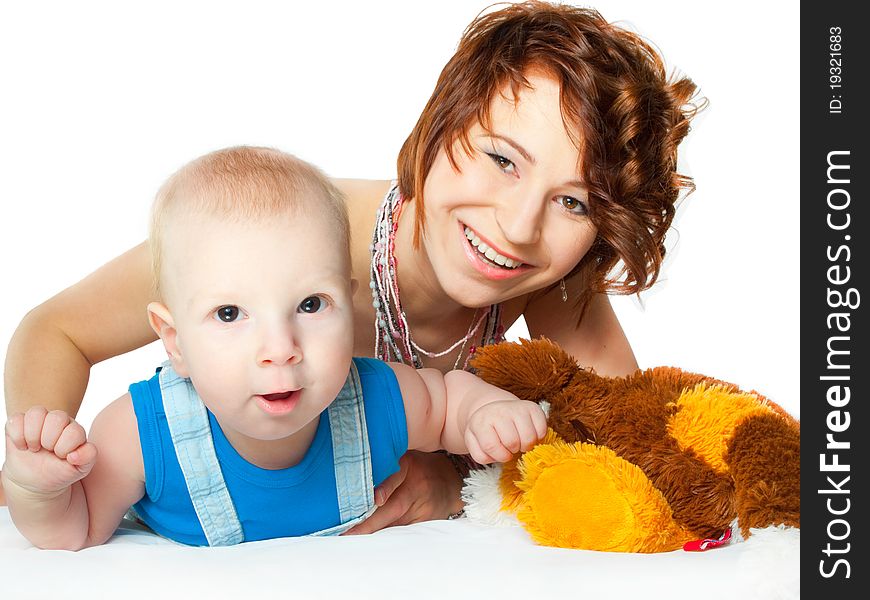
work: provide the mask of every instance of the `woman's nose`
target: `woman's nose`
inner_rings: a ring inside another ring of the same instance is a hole
[[[496,220],[506,240],[514,245],[528,245],[537,243],[540,238],[541,230],[547,200],[539,193],[520,192],[501,203],[496,213]]]
[[[274,328],[264,333],[257,359],[259,365],[282,365],[299,363],[302,359],[302,349],[291,327],[286,326],[279,328]]]

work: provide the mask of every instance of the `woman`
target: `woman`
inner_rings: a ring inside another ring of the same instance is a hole
[[[658,54],[637,36],[610,25],[593,11],[534,2],[485,13],[471,24],[438,81],[434,92],[398,157],[398,185],[385,181],[337,180],[346,197],[352,226],[353,276],[363,283],[355,297],[355,352],[444,370],[466,364],[476,345],[497,342],[507,328],[522,315],[532,336],[544,335],[556,341],[581,362],[604,374],[621,375],[638,368],[632,351],[603,291],[634,293],[654,284],[664,255],[663,241],[680,191],[690,187],[690,181],[676,173],[676,147],[688,131],[695,85],[686,79],[668,81]],[[9,414],[39,403],[77,413],[92,364],[154,341],[142,308],[153,298],[147,248],[142,243],[31,312],[16,330],[6,358],[6,401]],[[398,472],[377,491],[380,508],[356,533],[460,512],[459,477],[450,460],[440,455],[408,454]]]

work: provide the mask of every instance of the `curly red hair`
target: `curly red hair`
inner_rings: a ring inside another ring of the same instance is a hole
[[[686,77],[668,79],[662,59],[654,49],[638,35],[605,21],[596,10],[529,0],[478,16],[465,30],[456,52],[442,71],[432,95],[398,157],[398,175],[401,194],[422,203],[424,181],[439,150],[444,148],[454,168],[453,144],[458,140],[469,153],[468,131],[476,122],[488,127],[490,104],[495,95],[509,86],[516,100],[521,87],[530,87],[525,75],[534,69],[542,70],[560,81],[563,122],[582,153],[579,174],[589,190],[590,217],[599,230],[594,244],[568,277],[581,277],[584,291],[576,302],[581,311],[594,292],[636,293],[650,287],[658,277],[665,252],[664,239],[675,213],[675,204],[682,190],[694,190],[691,178],[677,173],[677,147],[689,130],[689,122],[700,107],[692,102],[697,86]],[[417,211],[415,243],[424,229],[422,209]]]

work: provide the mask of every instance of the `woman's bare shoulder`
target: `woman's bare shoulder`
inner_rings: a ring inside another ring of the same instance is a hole
[[[628,340],[611,305],[608,297],[604,294],[595,294],[590,300],[582,319],[578,324],[576,311],[568,309],[562,298],[560,288],[537,295],[529,301],[524,312],[524,316],[531,338],[544,336],[557,343],[583,366],[592,367],[601,375],[614,376],[626,375],[634,372],[638,365]],[[573,291],[569,283],[568,295]]]
[[[367,276],[371,260],[369,248],[377,210],[384,196],[390,188],[391,182],[387,180],[334,179],[332,181],[344,195],[351,229],[351,250],[352,272],[357,279],[364,280]]]
[[[349,179],[339,179],[333,178],[332,182],[344,195],[346,199],[348,210],[352,212],[361,209],[371,206],[377,206],[388,190],[392,182],[387,180]]]

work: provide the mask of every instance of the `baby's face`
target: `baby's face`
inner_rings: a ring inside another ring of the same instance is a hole
[[[348,374],[353,344],[351,283],[347,250],[336,243],[334,224],[326,216],[301,214],[249,223],[238,223],[211,217],[183,217],[166,231],[163,281],[166,302],[175,324],[182,375],[189,376],[207,407],[214,413],[226,433],[228,428],[251,440],[280,440],[300,430],[328,406],[340,390]]]

